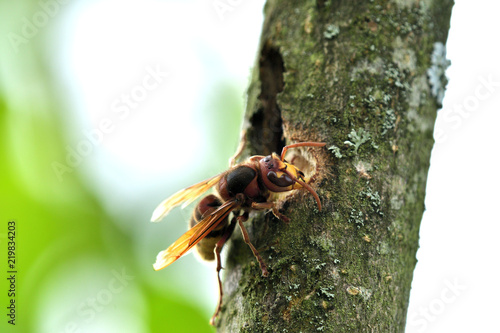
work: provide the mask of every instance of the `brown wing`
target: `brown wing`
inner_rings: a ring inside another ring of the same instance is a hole
[[[222,173],[213,177],[191,186],[177,192],[162,202],[154,211],[151,218],[151,222],[157,222],[167,215],[171,209],[183,203],[182,209],[183,208],[188,205],[195,200],[202,194],[215,185],[222,177],[225,173]]]
[[[235,199],[232,199],[222,204],[218,209],[206,217],[189,230],[165,250],[160,252],[157,256],[156,262],[152,265],[156,271],[164,268],[172,263],[188,252],[192,248],[202,239],[205,237],[223,221],[228,216],[231,211],[240,205],[239,201]]]

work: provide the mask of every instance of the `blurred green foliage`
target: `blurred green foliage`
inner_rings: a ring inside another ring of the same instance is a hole
[[[57,119],[41,118],[36,107],[28,111],[8,109],[3,101],[0,110],[1,146],[0,151],[1,157],[0,174],[1,228],[2,276],[6,275],[7,248],[6,244],[7,222],[11,220],[16,221],[16,327],[6,324],[5,313],[0,324],[2,332],[48,332],[56,327],[58,332],[91,332],[92,321],[97,320],[106,307],[115,307],[119,311],[127,308],[140,299],[143,307],[140,319],[146,332],[170,331],[175,332],[211,332],[207,316],[200,309],[178,297],[159,294],[146,280],[144,269],[152,269],[149,262],[142,267],[135,264],[131,237],[119,229],[92,193],[79,178],[77,171],[67,175],[63,182],[59,182],[50,168],[50,155],[64,157],[62,130],[57,127]],[[108,296],[115,297],[114,290],[127,291],[127,285],[118,281],[109,286],[116,272],[119,276],[125,271],[125,281],[129,275],[134,278],[129,282],[140,293],[139,297],[128,296],[123,299],[127,304],[116,307]],[[77,292],[73,289],[79,286],[85,288],[87,283],[95,283],[101,275],[104,280],[99,287],[89,286],[89,293],[84,293],[73,303],[68,303],[64,297],[57,299],[58,292],[67,293]],[[60,316],[60,323],[43,323],[51,308],[55,310],[69,309],[69,315]],[[83,281],[69,272],[65,275],[54,275],[53,271],[78,270],[89,272],[88,276],[97,280]],[[7,295],[8,285],[3,277],[1,291],[3,312],[7,312],[6,307],[10,299]],[[9,127],[13,117],[20,117],[15,128]],[[104,231],[113,236],[111,240],[102,236]],[[130,221],[130,223],[141,223],[144,221]],[[81,258],[91,258],[87,262]],[[132,315],[125,311],[124,316]],[[167,285],[170,281],[161,281]],[[50,290],[49,285],[57,289]],[[49,146],[51,154],[47,152]]]

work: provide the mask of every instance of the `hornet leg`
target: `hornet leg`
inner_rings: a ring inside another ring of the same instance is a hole
[[[243,224],[243,222],[247,220],[248,218],[248,213],[244,213],[246,214],[237,217],[238,223],[242,233],[245,243],[249,246],[253,253],[259,263],[262,273],[263,276],[266,277],[269,275],[266,265],[263,260],[259,253],[250,241],[250,239],[247,231]]]
[[[214,249],[214,252],[216,256],[217,264],[217,274],[219,290],[219,298],[217,307],[214,314],[211,319],[210,322],[211,325],[214,326],[215,320],[219,314],[223,303],[223,290],[220,276],[220,272],[222,268],[220,252],[221,252],[224,245],[229,238],[233,232],[236,224],[233,218],[228,228],[221,238],[217,243]]]

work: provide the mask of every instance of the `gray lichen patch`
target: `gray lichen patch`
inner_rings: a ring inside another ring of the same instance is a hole
[[[407,119],[409,120],[409,124],[408,129],[412,131],[419,131],[424,132],[432,129],[434,125],[434,117],[428,115],[424,116],[420,109],[425,98],[429,93],[429,87],[425,75],[420,75],[413,80],[411,85],[411,89],[409,97],[409,110],[407,114]]]
[[[325,38],[330,39],[331,39],[338,35],[340,31],[339,26],[334,24],[328,24],[323,34]]]
[[[446,48],[444,44],[440,42],[435,42],[433,46],[433,52],[431,58],[431,67],[427,71],[428,76],[431,87],[431,91],[432,95],[436,98],[437,102],[441,105],[444,97],[445,90],[447,83],[447,79],[444,73],[451,63],[446,57]]]
[[[391,208],[394,210],[398,210],[402,208],[404,204],[404,195],[406,191],[407,182],[402,178],[398,176],[396,176],[392,179],[389,192],[393,194],[392,195],[390,199]]]
[[[398,6],[402,8],[409,8],[414,7],[421,4],[422,3],[426,3],[430,1],[411,0],[393,0],[394,3]]]
[[[407,70],[411,72],[415,71],[417,66],[416,65],[417,58],[414,50],[406,48],[407,44],[405,44],[400,36],[397,36],[392,44],[394,50],[392,57],[393,62],[396,63],[401,70]]]
[[[387,255],[391,253],[391,249],[388,243],[386,242],[380,242],[378,246],[377,245],[377,249],[380,255]]]
[[[372,178],[369,173],[370,172],[371,172],[373,168],[372,163],[357,159],[354,162],[354,166],[358,174],[362,177],[367,179],[371,179]]]
[[[332,151],[332,152],[335,156],[335,157],[339,159],[343,157],[343,155],[341,153],[340,148],[334,145],[331,146],[327,148]]]
[[[344,144],[354,147],[354,154],[357,155],[359,147],[363,144],[370,140],[370,133],[363,129],[364,128],[359,128],[356,132],[353,128],[351,131],[348,135],[349,140],[344,141]]]
[[[411,90],[408,103],[410,108],[417,109],[422,103],[425,99],[425,97],[429,92],[426,76],[421,74],[412,81]]]
[[[351,80],[355,80],[359,78],[361,74],[366,72],[367,73],[372,75],[379,74],[383,73],[384,69],[384,64],[383,60],[379,57],[377,57],[374,61],[370,62],[369,61],[365,59],[361,61],[351,70],[350,75]]]

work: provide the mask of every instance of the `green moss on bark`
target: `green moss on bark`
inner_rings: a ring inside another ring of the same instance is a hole
[[[261,57],[256,66],[248,94],[248,155],[268,153],[261,149],[276,150],[287,141],[323,141],[337,148],[335,152],[314,148],[311,156],[318,162],[314,185],[322,201],[323,209],[319,212],[313,198],[306,191],[295,193],[285,200],[282,211],[292,221],[288,225],[268,214],[260,214],[247,223],[251,239],[269,266],[270,277],[262,277],[257,262],[240,237],[233,237],[229,247],[224,286],[226,297],[218,327],[221,332],[389,332],[404,330],[421,218],[424,210],[425,185],[433,141],[432,134],[438,104],[432,96],[426,75],[434,42],[446,42],[452,1],[319,1],[268,1],[262,36]],[[263,69],[263,58],[270,56],[269,49],[282,60],[282,72]],[[281,74],[283,84],[280,91],[263,91],[271,85],[267,80],[276,81]],[[259,133],[273,132],[275,137],[265,143]],[[270,120],[277,116],[282,120],[280,129]]]

